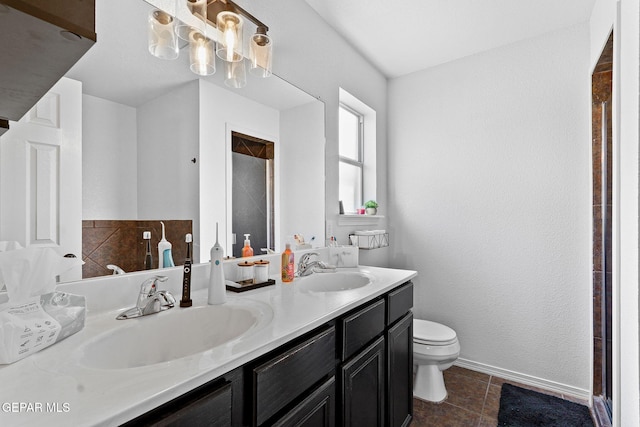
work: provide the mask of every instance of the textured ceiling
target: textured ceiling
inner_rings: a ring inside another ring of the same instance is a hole
[[[588,21],[595,0],[408,0],[401,1],[381,0],[306,0],[308,4],[387,77],[397,77],[480,52]]]

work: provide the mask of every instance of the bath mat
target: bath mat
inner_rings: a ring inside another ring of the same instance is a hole
[[[503,384],[501,394],[498,418],[498,426],[521,427],[594,427],[588,407],[583,405],[508,384]]]

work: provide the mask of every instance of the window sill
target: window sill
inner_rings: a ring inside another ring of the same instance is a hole
[[[338,225],[373,225],[377,224],[380,220],[384,219],[384,215],[377,215],[355,214],[340,214],[338,217]]]

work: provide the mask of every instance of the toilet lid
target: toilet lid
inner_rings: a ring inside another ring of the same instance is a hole
[[[456,332],[452,329],[444,325],[430,321],[418,319],[413,319],[413,331],[414,341],[421,344],[434,345],[446,345],[454,343],[457,339]]]

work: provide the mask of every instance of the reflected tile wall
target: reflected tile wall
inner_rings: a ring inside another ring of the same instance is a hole
[[[107,268],[107,264],[115,264],[127,272],[143,270],[146,250],[146,242],[143,238],[143,231],[151,231],[151,245],[154,269],[158,264],[158,251],[157,246],[162,236],[162,231],[160,220],[83,220],[82,242],[83,278],[87,278],[112,274],[112,270]],[[172,254],[175,265],[182,265],[186,256],[185,234],[192,233],[192,220],[162,220],[165,224],[167,240],[172,243]]]

